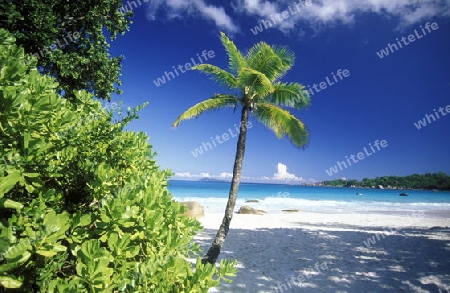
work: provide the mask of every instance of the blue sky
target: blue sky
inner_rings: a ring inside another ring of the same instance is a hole
[[[158,164],[176,173],[175,179],[197,179],[203,177],[230,179],[236,148],[236,127],[239,122],[239,112],[227,109],[205,113],[197,119],[184,121],[175,129],[170,126],[180,114],[191,106],[217,93],[228,92],[199,72],[187,69],[184,64],[203,61],[226,69],[227,57],[219,39],[219,31],[225,32],[243,53],[259,41],[273,45],[286,45],[296,53],[296,64],[282,80],[316,88],[309,109],[291,112],[307,125],[310,133],[309,144],[303,149],[296,148],[286,139],[278,140],[274,134],[251,117],[243,169],[243,181],[302,183],[341,178],[356,179],[388,175],[402,175],[443,171],[450,175],[450,54],[450,1],[367,0],[275,1],[248,0],[218,1],[196,0],[170,0],[166,1],[129,1],[123,3],[135,12],[129,32],[111,43],[111,55],[124,55],[122,74],[122,95],[115,96],[112,102],[123,101],[125,106],[135,106],[147,101],[149,105],[141,111],[139,120],[130,124],[130,129],[146,132],[157,155]],[[156,84],[164,75],[165,83]],[[336,73],[341,69],[341,79]]]

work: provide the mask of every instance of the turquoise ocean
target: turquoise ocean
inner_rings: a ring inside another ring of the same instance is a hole
[[[303,211],[339,213],[350,212],[401,212],[431,210],[450,210],[450,192],[438,191],[406,190],[378,189],[349,188],[322,187],[276,184],[241,183],[236,204],[236,210],[248,200],[258,200],[258,203],[251,203],[250,205],[269,212],[280,212],[284,209],[298,209]],[[231,183],[226,182],[192,181],[170,180],[168,188],[177,201],[197,201],[203,205],[206,213],[211,212],[224,212]],[[398,196],[403,192],[409,196]]]

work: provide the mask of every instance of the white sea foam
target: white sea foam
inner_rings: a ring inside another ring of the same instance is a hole
[[[292,198],[288,198],[266,197],[268,198],[258,199],[258,203],[250,202],[246,202],[247,199],[237,199],[235,212],[243,205],[249,205],[255,208],[270,212],[280,212],[284,209],[298,209],[303,211],[320,212],[354,212],[396,211],[441,210],[450,210],[450,203],[428,203],[424,202],[408,203],[390,202],[368,201],[345,201],[323,200],[313,200]],[[178,201],[196,201],[203,205],[206,212],[223,212],[226,206],[227,198],[181,197],[174,197]]]

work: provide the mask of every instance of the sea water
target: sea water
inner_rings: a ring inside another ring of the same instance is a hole
[[[284,209],[295,209],[314,212],[358,212],[362,211],[371,212],[402,212],[430,210],[450,210],[450,192],[436,191],[379,189],[353,188],[344,188],[275,184],[241,183],[235,210],[237,211],[241,205],[248,204],[255,208],[264,210],[268,212],[280,212]],[[230,182],[187,181],[169,180],[169,189],[176,201],[196,201],[203,205],[206,212],[223,212],[226,206],[230,186]],[[258,203],[246,203],[247,200],[258,200]],[[398,196],[403,192],[409,196]]]

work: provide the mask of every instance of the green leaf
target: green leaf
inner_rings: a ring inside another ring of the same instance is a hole
[[[308,131],[305,125],[299,120],[294,116],[287,111],[283,109],[268,103],[260,103],[257,108],[257,109],[253,111],[253,115],[262,123],[274,132],[279,139],[286,135],[295,146],[300,147],[304,146],[308,140]]]
[[[31,253],[27,251],[26,250],[23,254],[22,258],[21,258],[18,260],[13,262],[9,262],[5,264],[0,265],[0,273],[3,273],[18,267],[24,263],[31,257]]]
[[[40,176],[40,174],[38,173],[23,173],[23,176],[26,177],[35,178]]]
[[[110,235],[109,233],[108,240],[108,245],[111,250],[115,250],[117,248],[118,240],[118,234],[116,233],[111,233]]]
[[[239,79],[250,88],[250,94],[255,95],[255,94],[259,97],[264,97],[268,95],[273,93],[275,89],[273,85],[271,80],[263,73],[248,67],[245,67],[240,70],[239,75]]]
[[[59,253],[64,252],[67,250],[67,247],[63,245],[59,244],[47,244],[49,245],[40,246],[40,248],[36,250],[36,253],[45,257],[52,257]]]
[[[220,38],[222,43],[226,50],[227,54],[229,57],[229,63],[228,67],[232,73],[237,74],[241,68],[245,66],[246,62],[243,56],[232,41],[227,37],[225,33],[221,32],[220,34]]]
[[[52,250],[58,252],[65,252],[67,249],[67,247],[63,245],[58,244],[54,244],[56,245],[53,245]]]
[[[208,64],[201,64],[193,67],[192,66],[192,70],[198,70],[210,76],[214,81],[231,89],[238,87],[238,82],[237,78],[230,73],[216,66]]]
[[[292,107],[290,108],[300,109],[304,108],[308,106],[310,102],[310,98],[306,90],[304,90],[304,86],[298,83],[283,83],[279,82],[274,84],[275,90],[272,94],[264,98],[264,101],[281,106]]]
[[[4,288],[9,289],[17,289],[21,287],[23,283],[18,280],[7,276],[0,276],[0,283]]]
[[[92,218],[90,214],[86,214],[80,217],[79,222],[78,222],[77,226],[85,226],[89,225],[92,221],[91,218]]]
[[[23,208],[23,205],[21,203],[8,199],[1,198],[0,201],[0,206],[2,206],[4,208],[10,209],[14,209],[19,210]]]
[[[14,170],[9,172],[8,176],[4,177],[0,177],[0,198],[2,197],[9,191],[18,183],[23,181],[22,175],[21,175],[20,171],[16,170]]]
[[[28,237],[24,239],[21,239],[16,245],[12,246],[10,246],[8,250],[4,253],[4,257],[9,260],[14,260],[18,258],[23,256],[24,253],[28,250],[31,243]]]
[[[180,115],[173,124],[173,127],[176,127],[183,120],[195,118],[204,112],[208,110],[214,110],[226,107],[235,107],[241,101],[232,95],[224,95],[218,94],[213,97],[209,99],[203,101],[193,106]]]
[[[103,256],[104,254],[103,249],[100,248],[100,243],[98,240],[92,239],[87,241],[82,244],[81,249],[78,253],[83,253],[79,256],[83,256],[87,259],[95,259]]]
[[[59,252],[51,250],[46,250],[38,249],[40,250],[36,250],[36,253],[42,256],[47,257],[52,257],[54,256]]]

